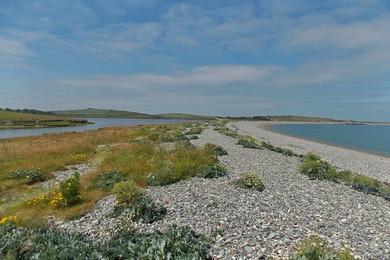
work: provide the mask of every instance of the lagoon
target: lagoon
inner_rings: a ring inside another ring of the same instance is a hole
[[[0,139],[19,137],[28,136],[34,136],[52,133],[79,132],[86,131],[107,127],[120,126],[150,125],[157,124],[165,124],[187,122],[193,122],[193,120],[177,119],[135,119],[113,118],[85,118],[95,124],[81,125],[83,126],[65,127],[42,128],[22,129],[14,129],[0,130]]]

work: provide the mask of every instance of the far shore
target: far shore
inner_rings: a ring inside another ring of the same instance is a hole
[[[343,169],[349,170],[369,176],[386,182],[390,182],[390,157],[386,157],[386,156],[334,145],[318,141],[305,139],[272,130],[271,126],[275,124],[298,123],[300,122],[270,122],[248,121],[238,121],[236,122],[229,123],[229,126],[237,128],[242,134],[248,134],[257,138],[257,139],[269,142],[274,145],[290,149],[297,153],[304,154],[310,151],[319,155],[328,161]],[[309,122],[302,123],[303,124],[314,124]],[[330,123],[321,123],[325,125]]]

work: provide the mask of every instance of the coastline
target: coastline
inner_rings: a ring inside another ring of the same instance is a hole
[[[386,182],[390,182],[390,157],[368,152],[330,144],[318,141],[311,140],[282,133],[270,129],[272,124],[278,124],[282,122],[266,122],[237,121],[228,124],[229,126],[237,128],[240,133],[250,135],[261,140],[267,141],[277,146],[290,149],[297,153],[303,154],[310,151],[319,155],[326,160],[342,169],[349,170]],[[305,122],[302,124],[311,124]],[[289,122],[283,122],[284,123],[291,123]]]
[[[286,124],[291,124],[288,122],[275,122],[275,123],[264,125],[259,125],[259,128],[260,127],[267,131],[277,134],[283,135],[302,140],[303,141],[308,141],[317,143],[325,145],[343,149],[352,151],[357,152],[364,153],[368,155],[372,155],[381,157],[386,158],[390,158],[390,155],[387,155],[368,150],[360,149],[357,147],[349,147],[335,144],[317,139],[304,138],[304,137],[280,131],[277,130],[272,127],[273,125],[277,125],[281,123]],[[303,122],[302,124],[320,124],[322,123],[313,122],[307,123]],[[324,123],[327,124],[334,124],[332,123]],[[301,122],[297,122],[295,123],[299,123]]]

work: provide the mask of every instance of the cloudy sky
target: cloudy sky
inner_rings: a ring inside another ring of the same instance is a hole
[[[151,0],[66,0],[0,0],[0,107],[33,108],[48,110],[95,107],[121,109],[152,113],[181,112],[216,115],[244,115],[293,114],[390,121],[390,0],[239,0],[195,0],[191,1]]]

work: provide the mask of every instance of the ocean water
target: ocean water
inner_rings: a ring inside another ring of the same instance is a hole
[[[386,156],[390,156],[390,125],[354,125],[332,124],[276,124],[272,126],[272,130],[278,132],[315,141],[318,141],[330,144],[353,149]]]
[[[16,129],[0,130],[0,139],[17,137],[28,136],[33,136],[52,133],[74,132],[72,131],[78,132],[97,129],[106,127],[117,126],[147,125],[158,124],[165,124],[185,122],[191,122],[191,120],[173,119],[133,119],[111,118],[85,118],[89,121],[95,123],[86,125],[71,127],[60,127],[48,128],[26,129]]]

